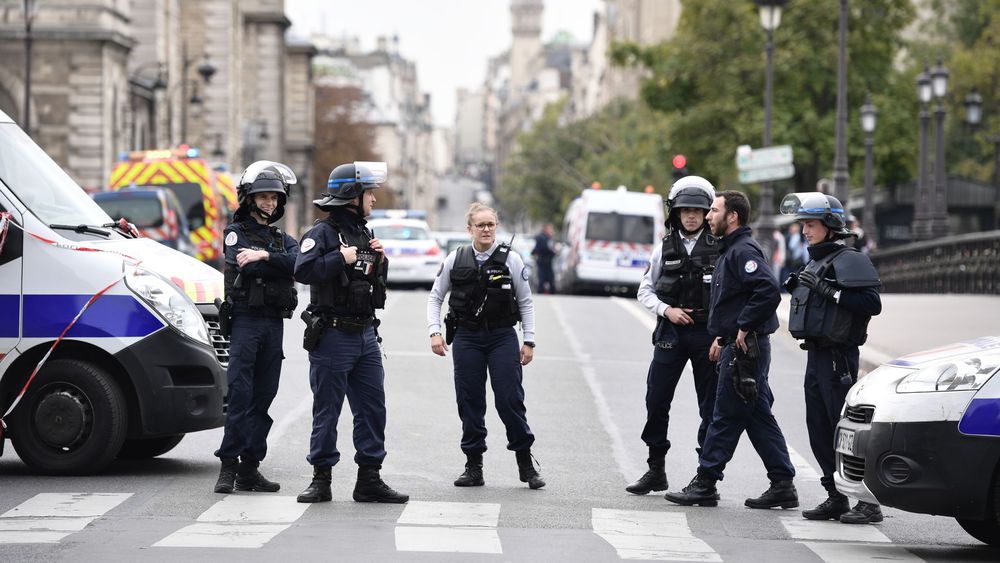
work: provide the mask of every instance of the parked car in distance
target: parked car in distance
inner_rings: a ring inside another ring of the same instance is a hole
[[[375,217],[368,220],[368,226],[373,232],[374,236],[382,242],[385,254],[389,261],[387,284],[394,286],[415,286],[432,287],[446,256],[433,236],[427,222],[421,219],[388,217],[382,218]]]
[[[129,187],[116,191],[98,192],[91,195],[94,200],[112,219],[124,218],[129,222],[135,225],[141,234],[166,246],[192,256],[196,256],[197,250],[191,239],[191,233],[187,219],[175,194],[167,189],[151,186]]]
[[[443,252],[446,256],[459,247],[464,245],[471,244],[471,238],[468,232],[464,231],[435,231],[433,234]]]

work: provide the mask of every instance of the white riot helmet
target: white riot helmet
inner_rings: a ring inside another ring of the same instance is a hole
[[[707,214],[715,198],[715,188],[706,178],[690,175],[677,180],[671,188],[666,202],[668,222],[670,224],[674,209],[685,208],[694,208],[703,209]]]

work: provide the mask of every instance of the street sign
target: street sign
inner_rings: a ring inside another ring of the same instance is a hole
[[[793,177],[795,173],[794,165],[790,164],[785,164],[781,165],[762,168],[756,168],[748,170],[739,170],[739,176],[740,183],[745,184],[785,179]]]
[[[737,170],[742,171],[790,165],[793,163],[793,156],[792,147],[789,145],[776,146],[753,150],[748,145],[744,145],[737,148],[736,158]]]

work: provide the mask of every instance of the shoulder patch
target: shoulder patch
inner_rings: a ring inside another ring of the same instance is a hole
[[[238,234],[234,231],[230,231],[225,238],[225,246],[232,246],[236,244],[238,239]]]
[[[746,273],[754,273],[758,268],[758,263],[754,260],[749,260],[744,264],[744,269]]]
[[[300,248],[300,252],[304,253],[310,250],[315,247],[315,240],[311,238],[305,238],[302,242]]]
[[[444,263],[442,262],[440,265],[438,270],[436,276],[439,277],[443,271],[444,267]]]
[[[521,277],[524,281],[528,281],[530,277],[531,271],[531,267],[527,265],[524,265],[521,271]]]

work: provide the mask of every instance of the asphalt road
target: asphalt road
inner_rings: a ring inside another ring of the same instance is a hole
[[[533,448],[548,486],[534,492],[518,481],[513,453],[506,451],[502,424],[493,412],[488,415],[489,449],[485,458],[486,487],[462,489],[451,485],[464,463],[449,359],[431,354],[425,328],[426,291],[393,291],[382,317],[389,421],[383,478],[393,487],[412,496],[409,505],[361,505],[350,500],[355,476],[349,412],[340,420],[342,463],[334,468],[333,503],[298,505],[293,497],[310,482],[311,469],[305,462],[311,423],[307,357],[301,346],[301,321],[286,323],[285,360],[280,391],[270,411],[275,422],[262,472],[283,485],[280,493],[213,494],[218,464],[212,453],[221,440],[221,429],[189,435],[173,450],[156,460],[117,462],[103,475],[84,477],[42,477],[31,475],[9,447],[0,462],[0,561],[272,560],[419,561],[613,561],[625,558],[694,561],[946,561],[951,562],[998,561],[1000,554],[966,535],[952,519],[885,510],[885,522],[870,527],[804,521],[797,510],[756,511],[744,508],[743,500],[768,488],[763,466],[745,438],[719,487],[722,499],[718,508],[677,507],[657,495],[628,495],[623,487],[644,472],[645,448],[639,437],[645,417],[643,402],[652,320],[634,301],[619,298],[536,296],[538,330],[536,358],[524,373],[528,419],[538,440]],[[775,410],[798,468],[796,483],[803,509],[824,500],[806,435],[801,380],[806,356],[787,335],[775,335],[770,380],[776,399]],[[684,377],[674,402],[667,469],[672,491],[683,487],[694,474],[697,413],[691,379]]]

